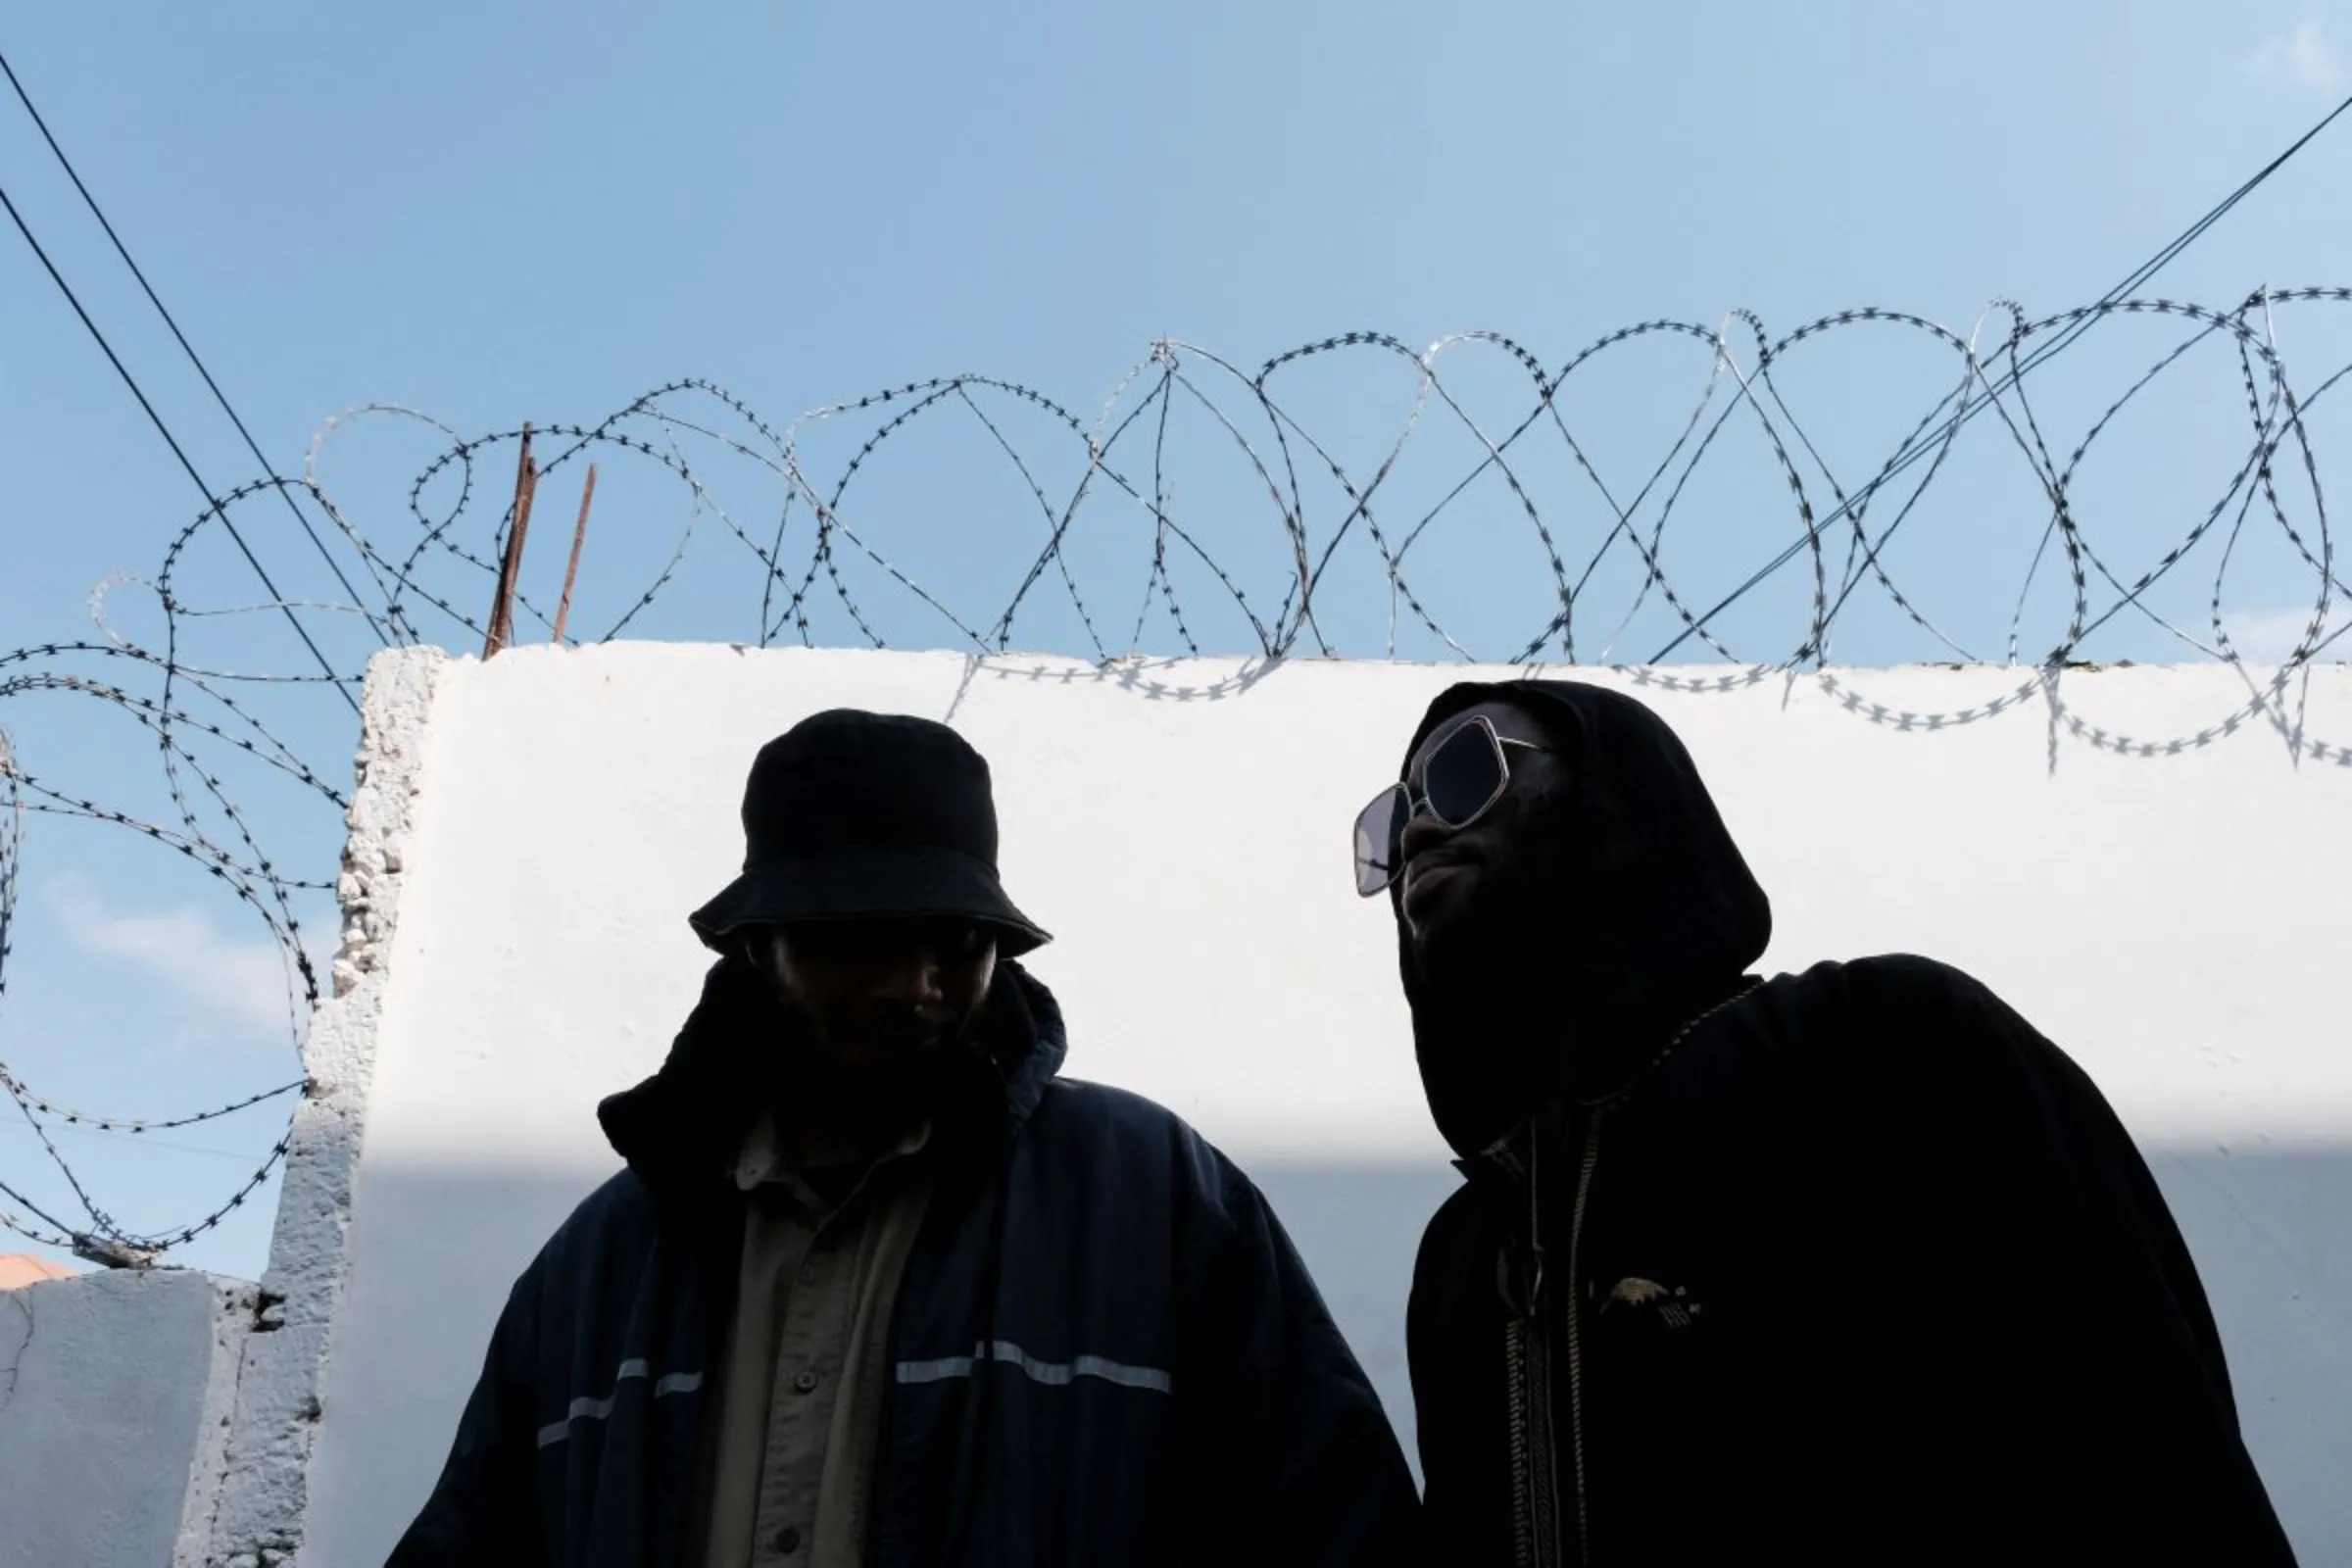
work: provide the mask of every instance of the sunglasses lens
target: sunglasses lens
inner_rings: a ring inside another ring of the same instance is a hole
[[[1497,743],[1482,724],[1469,723],[1456,730],[1429,757],[1423,789],[1434,816],[1449,827],[1459,827],[1490,806],[1504,785],[1506,772]]]
[[[1369,897],[1385,890],[1395,877],[1399,862],[1398,846],[1409,808],[1404,789],[1393,786],[1374,799],[1359,814],[1353,828],[1353,849],[1356,888],[1360,896]]]

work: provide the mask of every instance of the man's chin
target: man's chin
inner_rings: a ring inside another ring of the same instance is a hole
[[[834,1059],[829,1065],[828,1077],[834,1090],[859,1102],[882,1108],[931,1108],[956,1090],[960,1066],[971,1054],[950,1043],[934,1047]]]
[[[862,1095],[917,1093],[941,1079],[944,1053],[926,1051],[838,1059],[829,1064],[829,1076],[839,1088]]]
[[[1438,994],[1467,993],[1504,984],[1524,983],[1527,977],[1512,956],[1520,951],[1515,932],[1488,917],[1489,911],[1453,895],[1461,890],[1447,888],[1403,918],[1406,959],[1423,987]]]

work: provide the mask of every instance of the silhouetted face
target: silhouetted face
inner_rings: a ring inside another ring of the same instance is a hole
[[[1482,765],[1463,749],[1484,738],[1460,733],[1484,720],[1500,740],[1499,759],[1507,776],[1494,802],[1465,825],[1451,828],[1430,809],[1417,810],[1398,839],[1401,860],[1399,908],[1416,950],[1442,950],[1456,940],[1474,940],[1481,928],[1509,917],[1533,895],[1553,827],[1541,819],[1544,799],[1566,784],[1565,764],[1546,748],[1551,743],[1526,711],[1509,703],[1487,700],[1445,721],[1415,750],[1405,780],[1417,800],[1426,793],[1431,767]]]
[[[997,960],[997,934],[985,924],[956,920],[848,920],[767,928],[749,936],[749,955],[784,1004],[802,1019],[809,1052],[808,1069],[847,1088],[876,1093],[914,1088],[929,1079],[949,1051],[969,1035],[992,986]]]

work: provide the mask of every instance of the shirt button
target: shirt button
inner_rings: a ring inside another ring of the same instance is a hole
[[[774,1541],[774,1549],[781,1554],[790,1554],[796,1552],[802,1543],[802,1534],[798,1528],[786,1527],[779,1532]]]
[[[800,1268],[797,1275],[798,1283],[804,1286],[812,1286],[818,1281],[819,1271],[815,1263],[808,1263]]]
[[[818,1376],[812,1371],[805,1370],[796,1375],[793,1384],[795,1390],[804,1395],[813,1392],[818,1385]]]

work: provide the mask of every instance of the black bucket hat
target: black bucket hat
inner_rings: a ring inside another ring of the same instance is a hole
[[[748,848],[742,875],[689,918],[703,943],[720,952],[727,934],[750,925],[869,918],[962,917],[996,927],[1002,956],[1017,957],[1052,939],[1008,901],[996,867],[999,834],[988,762],[944,723],[912,717],[839,709],[812,715],[763,747],[753,764],[741,809]]]

